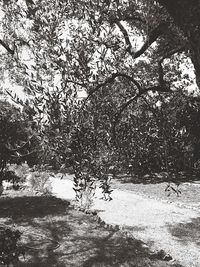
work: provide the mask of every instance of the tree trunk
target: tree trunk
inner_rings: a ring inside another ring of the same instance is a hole
[[[199,88],[200,90],[200,0],[157,0],[160,4],[164,6],[172,17],[177,25],[183,32],[186,38],[188,39],[190,47],[191,57],[195,70],[196,76],[196,81]]]

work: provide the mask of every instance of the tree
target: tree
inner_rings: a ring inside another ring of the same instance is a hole
[[[5,18],[3,26],[4,32],[4,38],[1,43],[6,52],[1,57],[8,63],[10,78],[13,82],[21,85],[32,97],[33,108],[36,113],[41,127],[40,132],[47,149],[51,147],[52,156],[59,165],[67,162],[70,149],[74,149],[72,157],[73,163],[77,170],[81,160],[83,170],[97,169],[101,166],[106,174],[110,166],[102,159],[104,153],[114,166],[117,164],[126,166],[137,163],[137,168],[142,169],[145,165],[145,169],[157,170],[165,165],[163,158],[169,156],[172,163],[178,151],[182,151],[181,144],[180,128],[171,107],[167,108],[170,99],[173,103],[173,95],[178,95],[179,91],[187,91],[187,87],[195,86],[193,77],[182,70],[188,65],[192,66],[190,59],[191,44],[185,32],[181,31],[178,22],[174,23],[173,19],[163,6],[154,1],[121,1],[92,1],[80,0],[60,1],[44,0],[39,2],[22,1],[22,5],[14,1],[4,2],[3,9]],[[78,95],[81,90],[88,95],[81,103],[77,104]],[[158,101],[162,102],[163,113],[156,106]],[[23,56],[25,50],[32,60],[25,60]],[[167,111],[173,112],[170,117],[172,124],[167,117]],[[13,22],[20,26],[18,30],[13,26]],[[148,160],[153,153],[155,159]],[[92,158],[97,158],[96,163],[92,162]],[[77,152],[73,147],[76,142]],[[177,133],[180,138],[176,139]]]
[[[21,80],[26,90],[34,92],[46,90],[46,86],[52,86],[53,78],[54,74],[61,77],[62,83],[60,82],[59,88],[64,90],[68,87],[76,86],[76,90],[81,87],[90,92],[90,94],[94,93],[105,83],[110,83],[125,73],[127,73],[126,79],[131,79],[136,90],[140,91],[140,94],[153,90],[161,92],[170,90],[168,82],[172,80],[164,80],[169,69],[165,59],[174,57],[172,55],[188,50],[188,43],[181,32],[175,25],[165,10],[158,5],[153,1],[93,1],[93,3],[85,1],[67,1],[59,1],[55,3],[48,0],[37,3],[24,2],[24,10],[22,11],[17,3],[7,4],[5,8],[5,16],[7,23],[4,23],[4,29],[12,36],[14,36],[14,50],[10,51],[10,46],[2,44],[9,54],[17,54],[17,66],[21,67],[20,74],[27,74]],[[24,46],[34,59],[31,65],[28,69],[22,58],[22,54]],[[10,21],[11,13],[16,22],[22,29],[23,34],[14,29]],[[136,36],[144,39],[139,45],[131,39]],[[22,27],[20,17],[26,20],[26,26]],[[149,77],[146,79],[140,74],[147,72]],[[139,88],[136,82],[137,80],[144,81]],[[171,72],[172,79],[178,73]],[[63,34],[67,30],[69,39]],[[175,61],[182,60],[178,56]],[[153,49],[150,47],[154,45]]]
[[[5,101],[0,101],[0,126],[1,124],[0,131],[0,175],[2,180],[3,176],[5,170],[8,163],[16,163],[23,162],[29,159],[28,157],[32,154],[37,155],[34,150],[35,149],[34,144],[33,146],[35,138],[33,130],[31,126],[31,121],[27,121],[26,114],[21,112],[18,108]]]
[[[158,0],[159,3],[165,7],[174,20],[175,22],[178,26],[182,30],[188,41],[191,54],[191,58],[196,72],[196,78],[198,86],[200,87],[200,47],[200,23],[199,19],[200,15],[200,4],[198,0],[185,0],[183,1],[179,0],[175,1],[171,0]]]

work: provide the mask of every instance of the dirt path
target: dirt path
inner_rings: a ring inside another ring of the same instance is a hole
[[[138,195],[132,192],[115,189],[112,195],[113,200],[109,202],[106,202],[100,199],[101,195],[98,189],[94,202],[93,208],[99,211],[99,215],[106,223],[119,225],[130,232],[135,237],[147,243],[153,249],[164,250],[185,267],[200,267],[200,213],[199,211],[186,208],[181,208],[173,203],[170,204],[165,202]],[[60,198],[69,199],[74,199],[74,193],[72,187],[73,184],[71,180],[67,179],[61,180],[56,178],[52,180],[53,193]]]

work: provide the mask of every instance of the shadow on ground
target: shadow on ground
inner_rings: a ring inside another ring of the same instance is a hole
[[[61,200],[51,196],[23,196],[21,197],[13,197],[15,198],[6,197],[0,198],[0,217],[9,217],[13,219],[16,219],[20,221],[24,219],[26,220],[27,218],[44,217],[48,215],[48,214],[55,215],[61,214],[66,211],[70,203],[67,201]]]
[[[200,244],[200,217],[196,218],[191,219],[191,222],[186,223],[182,223],[170,225],[168,227],[170,233],[180,242],[185,244],[186,245],[189,243],[194,243],[194,244],[199,246]]]
[[[130,266],[141,267],[158,267],[181,266],[169,262],[163,261],[158,256],[152,258],[152,252],[140,241],[130,238],[119,232],[109,229],[109,230],[99,226],[94,216],[88,215],[73,209],[69,206],[69,202],[58,199],[54,197],[49,197],[20,196],[10,198],[8,197],[0,198],[0,223],[13,227],[13,225],[22,232],[22,238],[21,242],[24,247],[26,252],[25,259],[20,259],[19,266],[48,267],[54,266],[59,267],[76,267],[80,266],[85,267],[126,267]]]

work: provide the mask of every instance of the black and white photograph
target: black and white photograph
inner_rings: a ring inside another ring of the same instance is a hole
[[[200,267],[200,0],[0,0],[0,267]]]

